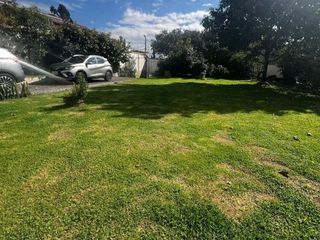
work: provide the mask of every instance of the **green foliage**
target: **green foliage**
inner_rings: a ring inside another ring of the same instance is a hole
[[[19,84],[21,89],[20,92],[20,97],[22,98],[30,96],[31,94],[28,83],[27,82],[23,82]]]
[[[320,6],[319,0],[307,0],[303,1],[289,0],[246,0],[242,1],[234,0],[220,0],[220,7],[211,10],[209,15],[203,21],[205,32],[206,45],[210,53],[220,47],[226,47],[233,52],[244,51],[250,51],[251,59],[261,59],[260,63],[262,66],[261,77],[265,82],[267,75],[267,68],[270,62],[277,62],[279,53],[284,48],[300,45],[303,54],[307,55],[312,52],[320,53],[319,41],[320,39],[320,17],[318,13]]]
[[[309,91],[311,91],[320,94],[320,59],[311,58],[307,56],[303,55],[299,55],[288,50],[281,56],[280,61],[280,65],[282,68],[284,77],[287,84],[293,85],[297,84]]]
[[[225,78],[229,76],[230,72],[229,71],[226,67],[224,67],[221,65],[217,65],[217,66],[213,64],[211,64],[208,69],[208,73],[207,76],[212,78],[219,79]]]
[[[29,86],[27,82],[18,83],[13,82],[10,86],[6,87],[5,87],[2,85],[0,85],[0,100],[12,99],[19,98],[23,98],[27,97],[31,95],[31,93],[29,89]]]
[[[33,8],[17,7],[9,5],[0,5],[0,15],[3,20],[3,24],[0,24],[0,30],[3,34],[0,43],[1,43],[0,47],[4,47],[8,49],[16,54],[32,63],[39,64],[47,52],[46,45],[47,42],[50,38],[51,33],[50,30],[50,26],[47,19],[42,15],[40,13],[38,9],[34,7]]]
[[[156,40],[152,42],[152,46],[154,53],[160,55],[165,59],[159,65],[159,72],[162,76],[166,72],[170,72],[170,75],[176,77],[187,77],[187,76],[199,78],[204,78],[206,74],[207,66],[203,54],[201,33],[194,31],[183,31],[178,29],[171,32],[164,31],[156,36]]]
[[[61,18],[65,21],[69,22],[73,22],[73,19],[72,21],[71,16],[69,10],[64,6],[66,5],[60,4],[59,4],[57,9],[53,6],[50,7],[50,11],[52,14]]]
[[[120,62],[126,62],[129,58],[129,46],[123,38],[113,39],[110,34],[88,29],[75,24],[70,21],[65,21],[62,26],[57,26],[50,24],[48,18],[42,15],[38,8],[32,8],[18,7],[7,5],[0,5],[0,35],[0,47],[4,47],[19,56],[26,59],[30,62],[44,67],[48,67],[53,63],[60,61],[75,54],[82,54],[91,55],[89,54],[101,55],[107,58],[116,72],[118,70]]]
[[[73,87],[70,93],[63,98],[64,101],[66,105],[73,106],[75,106],[84,103],[86,98],[88,94],[88,90],[89,86],[87,82],[82,76],[80,76],[73,85]]]
[[[203,78],[206,76],[216,78],[230,78],[247,79],[252,77],[253,73],[253,69],[252,64],[253,60],[250,52],[240,51],[235,52],[231,51],[226,47],[220,47],[212,42],[212,39],[209,39],[207,33],[203,34],[199,32],[191,31],[183,31],[178,29],[171,32],[164,31],[160,34],[156,35],[156,39],[152,43],[154,53],[164,57],[164,61],[160,63],[160,73],[162,76],[166,72],[170,72],[173,77],[181,77],[190,76],[198,78]]]

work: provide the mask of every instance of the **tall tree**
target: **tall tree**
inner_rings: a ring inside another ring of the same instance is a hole
[[[59,17],[66,21],[70,22],[74,22],[73,21],[71,17],[71,15],[69,11],[66,7],[65,5],[61,4],[59,4],[57,9],[53,6],[50,7],[50,12],[54,15]]]
[[[227,47],[233,51],[246,50],[250,49],[262,58],[262,80],[265,81],[267,77],[267,69],[270,62],[276,55],[278,51],[290,43],[302,41],[307,42],[311,36],[313,31],[316,30],[318,35],[319,25],[319,15],[316,14],[320,7],[320,0],[257,0],[221,0],[219,7],[210,11],[210,15],[203,20],[203,24],[205,31],[213,39],[217,39],[220,45]]]

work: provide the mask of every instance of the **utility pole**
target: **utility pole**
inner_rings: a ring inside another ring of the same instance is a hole
[[[147,79],[149,75],[148,70],[148,66],[149,68],[148,64],[147,49],[147,39],[146,35],[144,35],[145,41],[145,56],[146,64],[145,62],[146,66],[146,77]]]
[[[145,41],[145,52],[147,55],[147,39],[146,35],[144,35]]]

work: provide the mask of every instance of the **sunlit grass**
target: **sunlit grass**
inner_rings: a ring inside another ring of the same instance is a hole
[[[212,81],[153,79],[131,81],[127,83],[91,89],[86,105],[74,108],[64,107],[62,99],[63,93],[36,96],[26,99],[0,102],[0,213],[0,239],[169,239],[250,239],[319,238],[320,165],[319,160],[320,140],[320,115],[319,99],[280,92],[273,89],[264,89],[250,82],[218,80]],[[288,178],[278,172],[288,173]],[[300,141],[292,140],[295,135]]]

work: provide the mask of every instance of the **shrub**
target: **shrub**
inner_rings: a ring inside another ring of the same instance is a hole
[[[75,106],[84,103],[88,93],[88,84],[83,77],[79,77],[76,82],[78,82],[73,84],[73,87],[70,93],[66,96],[63,98],[65,104],[71,106]]]
[[[214,78],[219,79],[228,77],[230,73],[228,69],[221,65],[217,65],[217,66],[213,64],[211,64],[208,69],[208,76]]]
[[[5,87],[2,85],[0,85],[0,100],[10,99],[21,98],[27,97],[31,95],[29,88],[29,86],[27,82],[23,82],[18,84],[14,82],[9,86]]]
[[[207,65],[206,65],[204,57],[199,53],[190,47],[185,46],[181,49],[177,49],[177,51],[171,54],[165,59],[159,63],[159,70],[158,74],[164,76],[169,74],[174,77],[184,77],[201,78],[205,78],[207,70]]]
[[[253,66],[251,58],[246,52],[241,51],[235,53],[231,56],[227,65],[228,70],[229,69],[231,78],[243,79],[247,79],[252,77],[253,75]]]
[[[298,84],[302,87],[310,90],[319,89],[320,85],[320,60],[316,58],[312,58],[307,56],[290,53],[286,52],[282,57],[280,61],[280,65],[284,76],[285,83],[290,85],[294,85]]]
[[[20,96],[21,98],[30,96],[31,94],[28,83],[26,82],[24,82],[20,84],[21,89],[20,92]]]

